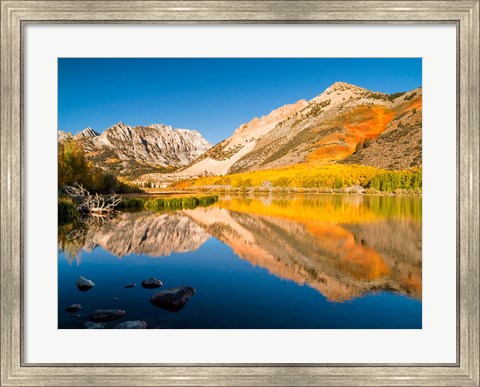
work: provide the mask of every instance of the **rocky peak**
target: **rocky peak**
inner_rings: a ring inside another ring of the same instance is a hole
[[[99,167],[106,171],[112,171],[124,176],[133,176],[141,170],[147,172],[163,167],[182,167],[187,165],[204,153],[211,147],[210,143],[197,131],[185,129],[175,129],[168,125],[160,124],[153,124],[146,126],[137,126],[133,127],[126,125],[122,122],[118,123],[108,128],[99,134],[89,127],[73,136],[69,132],[58,131],[57,137],[59,142],[74,138],[80,143],[87,155]]]
[[[112,131],[110,132],[117,131],[123,131],[129,127],[122,122],[120,120],[118,123],[106,129],[105,132],[108,131]]]
[[[138,126],[132,127],[119,122],[106,130],[99,136],[94,139],[95,144],[99,147],[104,147],[109,148],[122,160],[135,160],[139,162],[163,167],[168,166],[178,167],[187,165],[202,154],[212,146],[197,131],[193,131],[186,129],[175,129],[168,125],[162,124],[151,124],[147,126]]]
[[[70,139],[73,137],[71,133],[65,131],[59,130],[57,133],[57,141],[60,142]]]
[[[165,130],[170,131],[174,130],[172,126],[163,124],[153,123],[147,126],[146,127],[158,130]]]
[[[77,133],[74,137],[74,139],[78,139],[89,138],[95,137],[99,135],[99,133],[95,132],[92,128],[88,127],[87,128]]]
[[[328,110],[335,106],[342,103],[347,100],[359,98],[364,98],[373,93],[361,87],[343,82],[335,82],[322,93],[316,97],[311,100],[310,99],[310,103],[327,103],[327,100],[329,105]]]
[[[191,142],[194,147],[205,150],[211,148],[212,145],[197,131],[196,130],[182,129],[175,129],[175,133],[176,132],[185,139],[190,142]]]
[[[117,141],[132,141],[131,128],[122,122],[118,122],[118,123],[104,130],[102,134],[94,140],[97,141],[105,145],[114,147],[114,143]]]
[[[327,92],[341,92],[348,91],[363,92],[367,91],[367,89],[354,85],[344,82],[336,82],[333,84],[324,91]]]
[[[270,130],[279,122],[285,119],[303,108],[309,104],[306,100],[300,100],[295,103],[285,105],[272,111],[268,114],[260,118],[256,117],[249,122],[240,126],[240,127],[235,130],[234,135],[243,135],[251,133],[255,135],[263,135]]]

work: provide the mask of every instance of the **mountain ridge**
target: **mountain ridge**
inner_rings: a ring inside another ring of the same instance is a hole
[[[302,99],[290,104],[286,104],[260,117],[256,117],[235,129],[231,136],[212,146],[198,131],[186,129],[175,129],[165,124],[152,124],[145,126],[128,126],[120,122],[106,129],[100,134],[88,127],[74,136],[67,132],[58,131],[58,141],[78,140],[89,157],[104,170],[141,181],[172,181],[203,176],[221,176],[226,174],[275,169],[297,164],[359,164],[385,169],[407,169],[421,166],[422,158],[421,136],[422,126],[422,88],[391,94],[371,91],[365,88],[344,82],[335,82],[320,94],[308,100]]]
[[[122,121],[106,129],[100,134],[91,129],[87,128],[73,136],[69,132],[58,131],[58,141],[75,140],[79,142],[89,158],[98,166],[105,171],[129,177],[144,173],[163,169],[176,168],[187,165],[211,147],[211,145],[198,131],[186,129],[175,129],[169,125],[159,124],[153,124],[146,126],[127,126]]]
[[[268,118],[268,126],[256,118],[235,130],[232,136],[220,144],[221,152],[218,152],[219,144],[212,148],[211,153],[221,154],[226,157],[215,164],[208,157],[195,161],[183,171],[187,174],[197,174],[203,169],[208,170],[214,167],[213,174],[244,172],[261,169],[272,169],[289,165],[319,160],[326,162],[338,161],[347,157],[354,153],[358,144],[367,140],[375,140],[378,135],[383,132],[395,117],[394,109],[399,103],[394,101],[402,95],[391,97],[387,94],[369,91],[363,88],[343,82],[336,82],[322,93],[309,101],[301,100],[294,104],[284,106],[264,116]],[[252,135],[248,144],[237,145],[252,132],[244,130],[254,125],[260,136]],[[419,88],[409,93],[421,93]],[[369,125],[361,125],[362,119],[366,121]],[[236,155],[232,160],[231,152]]]
[[[343,82],[336,82],[319,95],[309,100],[300,100],[273,110],[268,114],[240,125],[231,136],[215,145],[188,166],[184,167],[173,175],[162,175],[152,174],[141,177],[143,181],[151,180],[164,181],[194,178],[199,176],[228,174],[280,168],[291,165],[315,163],[328,164],[335,163],[367,165],[385,169],[405,169],[421,166],[422,87],[410,91],[391,94],[370,91],[364,88]],[[378,145],[384,143],[385,149]]]

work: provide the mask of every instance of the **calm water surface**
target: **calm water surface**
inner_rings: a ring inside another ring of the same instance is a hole
[[[421,197],[339,196],[319,195],[267,196],[252,197],[224,196],[213,206],[165,213],[155,212],[122,213],[110,221],[60,225],[59,230],[58,281],[59,290],[58,311],[59,328],[83,328],[91,313],[98,309],[124,309],[128,313],[124,318],[107,324],[108,329],[126,320],[143,320],[151,328],[422,328],[422,272]],[[150,297],[157,291],[178,286],[191,286],[197,291],[180,311],[174,312],[158,308],[150,303]],[[79,275],[91,279],[96,285],[88,292],[80,292],[75,285]],[[143,289],[140,282],[154,276],[165,284],[161,289]],[[65,311],[67,305],[81,303],[82,308],[76,315]],[[136,288],[123,288],[131,282],[136,282]]]

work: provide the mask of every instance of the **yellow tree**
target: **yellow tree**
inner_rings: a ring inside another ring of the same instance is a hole
[[[79,183],[86,187],[91,188],[93,167],[91,163],[87,159],[83,150],[77,142],[72,140],[73,141],[66,141],[58,144],[58,184],[59,188],[76,183]]]

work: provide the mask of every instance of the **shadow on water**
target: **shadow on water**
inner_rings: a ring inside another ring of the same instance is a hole
[[[76,222],[59,226],[59,328],[83,328],[85,320],[93,309],[121,306],[127,310],[127,317],[119,321],[135,319],[146,320],[149,328],[421,328],[422,266],[422,203],[419,197],[299,195],[289,196],[224,196],[214,206],[159,213],[149,212],[127,212],[101,223]],[[123,289],[124,284],[155,276],[163,280],[165,288],[189,285],[197,290],[179,313],[153,310],[148,302],[152,292],[141,288]],[[90,276],[97,285],[89,292],[80,295],[73,285],[79,275]],[[82,302],[83,315],[74,318],[63,310],[67,305]]]

